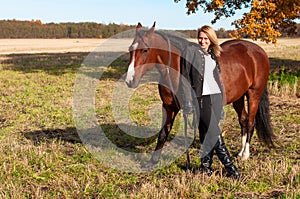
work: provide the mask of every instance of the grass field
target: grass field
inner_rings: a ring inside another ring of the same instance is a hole
[[[300,198],[300,103],[298,82],[300,65],[300,39],[281,39],[277,47],[258,42],[267,52],[271,61],[272,73],[269,85],[271,119],[274,132],[277,136],[276,144],[278,148],[270,150],[261,144],[255,134],[252,142],[250,151],[251,155],[249,160],[242,161],[235,157],[234,161],[243,176],[239,181],[223,176],[221,163],[215,157],[213,165],[214,173],[210,177],[200,174],[195,174],[184,169],[186,159],[184,154],[172,164],[159,170],[148,173],[130,173],[122,172],[107,166],[92,155],[82,143],[77,133],[73,116],[73,90],[78,71],[89,51],[98,45],[97,40],[87,44],[87,40],[78,40],[77,44],[85,43],[85,50],[79,51],[80,47],[72,48],[72,41],[66,41],[68,48],[64,49],[63,40],[55,41],[59,47],[55,48],[48,52],[46,42],[42,49],[31,46],[34,50],[25,49],[18,51],[18,44],[11,40],[15,47],[6,51],[0,48],[0,111],[0,198]],[[115,122],[112,113],[111,95],[115,83],[127,71],[128,59],[121,57],[108,67],[97,84],[95,103],[97,121],[105,131],[108,137],[125,149],[136,151],[153,151],[156,139],[135,140],[123,134]],[[131,114],[133,121],[138,125],[147,127],[153,118],[153,110],[159,110],[160,101],[155,84],[142,87],[136,91],[130,100]],[[233,154],[238,153],[241,145],[240,140],[240,131],[236,115],[231,106],[226,106],[226,119],[223,125],[223,131],[229,151]],[[198,151],[199,146],[197,138],[190,149],[192,167],[197,168],[200,163]],[[124,41],[121,48],[126,50],[130,41]],[[175,136],[176,131],[171,132]]]

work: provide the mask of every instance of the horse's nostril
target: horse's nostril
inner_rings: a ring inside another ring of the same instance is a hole
[[[125,81],[127,86],[130,88],[133,88],[133,81]]]

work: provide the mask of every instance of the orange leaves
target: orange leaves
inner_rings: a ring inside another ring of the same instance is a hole
[[[290,8],[290,1],[276,0],[278,1],[266,0],[253,0],[252,5],[250,12],[245,14],[243,18],[235,23],[237,28],[236,35],[243,35],[248,36],[253,39],[260,38],[262,41],[275,43],[277,42],[277,38],[281,35],[280,31],[287,27],[287,24],[292,25],[292,21],[294,18],[295,13],[299,17],[300,7],[296,8]],[[288,9],[291,12],[287,12]]]
[[[244,13],[243,18],[237,20],[233,23],[236,28],[235,32],[231,34],[237,37],[249,37],[253,39],[260,39],[269,43],[269,42],[276,43],[278,38],[281,34],[280,32],[286,31],[289,35],[295,31],[296,19],[300,19],[300,1],[290,0],[186,0],[187,4],[188,14],[195,13],[199,6],[203,8],[204,12],[213,12],[215,15],[215,19],[211,21],[214,23],[222,17],[230,17],[234,15],[236,10],[241,9],[248,7],[251,8],[248,13]],[[181,0],[173,0],[177,2]]]
[[[263,41],[275,43],[277,42],[277,38],[281,35],[280,31],[283,31],[290,28],[295,25],[294,19],[299,19],[300,8],[300,4],[290,0],[275,0],[277,1],[269,0],[254,0],[250,12],[245,14],[245,16],[241,19],[240,24],[236,24],[238,29],[237,31],[241,34],[251,35],[249,36],[254,39],[259,38]],[[251,18],[257,19],[254,21],[248,20]]]
[[[224,0],[214,0],[215,2],[215,4],[216,8],[220,8],[223,7],[224,3]]]

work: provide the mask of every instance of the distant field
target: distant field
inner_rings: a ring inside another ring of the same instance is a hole
[[[7,54],[40,53],[54,53],[77,52],[90,52],[99,46],[102,51],[110,50],[108,51],[124,51],[128,50],[128,47],[132,39],[117,39],[119,40],[110,39],[109,44],[116,44],[114,45],[106,46],[107,39],[0,39],[0,54]]]
[[[74,52],[90,52],[94,50],[98,47],[103,51],[109,50],[110,51],[127,51],[128,47],[131,43],[133,39],[4,39],[0,39],[0,54],[12,54],[35,53],[51,53]],[[284,49],[289,48],[294,48],[295,54],[300,53],[296,47],[300,45],[300,38],[296,39],[278,39],[278,45],[276,46],[259,41],[254,42],[263,47],[271,56],[273,53],[278,51],[278,49],[283,48],[281,54],[284,54]],[[220,39],[220,44],[224,41],[229,39]],[[110,45],[109,46],[105,45],[108,44],[108,40]],[[195,39],[191,39],[191,41],[195,41]]]
[[[17,60],[24,61],[25,57],[37,58],[46,56],[57,57],[65,57],[75,56],[80,57],[81,61],[87,56],[89,52],[95,51],[102,52],[128,52],[128,48],[134,39],[128,38],[130,39],[0,39],[0,63],[4,61],[4,64],[8,59],[8,62],[14,62]],[[283,68],[288,71],[291,72],[299,71],[300,65],[299,63],[300,57],[299,51],[300,47],[300,38],[293,39],[291,38],[279,38],[277,45],[269,44],[259,41],[253,41],[249,39],[249,41],[256,43],[266,51],[270,59],[271,65],[271,72],[275,71],[279,71]],[[230,39],[219,39],[220,43]],[[196,42],[196,38],[189,41]]]

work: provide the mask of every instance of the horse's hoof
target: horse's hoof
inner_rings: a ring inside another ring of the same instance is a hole
[[[245,152],[244,151],[241,155],[241,153],[237,154],[237,158],[243,161],[246,161],[248,158],[249,160],[250,154],[248,154]]]
[[[242,161],[246,161],[249,157],[250,156],[245,155],[244,154],[241,158]]]
[[[236,156],[241,158],[243,156],[243,152],[239,152]]]

